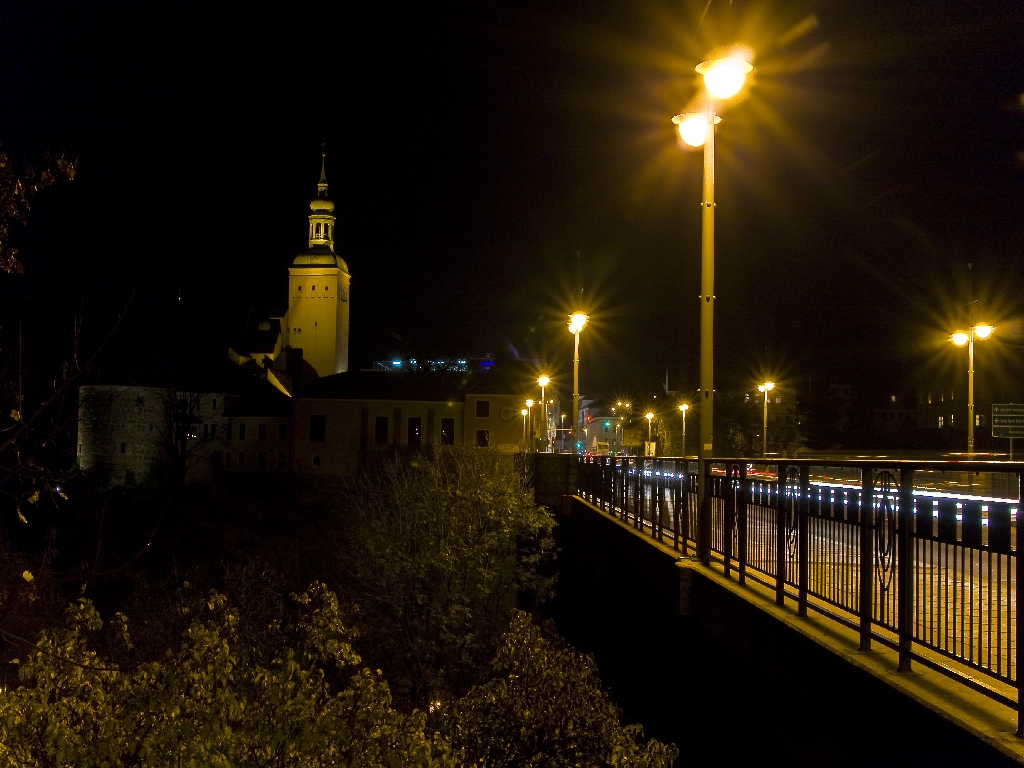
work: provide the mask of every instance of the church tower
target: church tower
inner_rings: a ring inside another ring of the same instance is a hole
[[[303,359],[313,367],[319,376],[348,371],[350,273],[346,264],[334,251],[335,224],[334,205],[327,197],[328,184],[326,179],[324,151],[317,195],[310,203],[308,249],[295,258],[289,270],[289,287],[288,310],[282,321],[283,346],[303,350]]]

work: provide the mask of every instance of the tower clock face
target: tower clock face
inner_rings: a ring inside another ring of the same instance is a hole
[[[506,405],[501,409],[500,414],[501,419],[506,422],[514,420],[520,413],[510,405]]]

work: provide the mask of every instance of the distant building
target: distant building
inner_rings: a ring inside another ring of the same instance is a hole
[[[289,270],[287,307],[282,314],[254,320],[246,329],[244,339],[229,349],[229,357],[238,364],[262,375],[282,391],[290,395],[301,386],[302,379],[331,375],[347,371],[349,366],[349,305],[351,276],[347,264],[334,250],[335,227],[334,204],[327,197],[328,186],[325,169],[325,156],[323,156],[317,195],[311,202],[307,238],[309,248],[295,257]]]

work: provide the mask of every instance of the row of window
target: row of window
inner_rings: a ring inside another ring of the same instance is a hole
[[[245,469],[252,466],[246,462],[251,462],[251,456],[247,458],[246,451],[233,452],[229,451],[225,452],[216,451],[211,454],[211,461],[215,467],[222,467],[226,469]],[[268,454],[263,451],[256,452],[255,463],[255,469],[266,469],[268,465]],[[283,470],[288,468],[287,453],[279,452],[276,457],[276,469]]]
[[[391,443],[391,416],[375,416],[373,428],[373,445],[386,445]],[[406,444],[411,447],[417,447],[423,445],[423,420],[419,416],[406,418]],[[309,419],[309,443],[326,442],[327,434],[327,415],[311,415]],[[440,446],[455,446],[455,417],[441,417],[440,422]],[[483,447],[489,446],[489,430],[476,430],[476,445]]]
[[[203,424],[203,440],[216,440],[218,436],[218,429],[216,424]],[[225,441],[233,441],[233,423],[221,425],[220,433],[221,439]],[[257,441],[264,441],[268,439],[269,424],[261,423],[257,425]],[[278,423],[277,433],[279,441],[288,441],[288,423]],[[247,440],[247,424],[242,422],[237,425],[238,440],[243,441]]]

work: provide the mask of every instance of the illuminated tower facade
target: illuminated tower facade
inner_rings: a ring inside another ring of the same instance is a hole
[[[303,350],[303,358],[321,376],[347,371],[349,346],[349,303],[350,275],[347,265],[334,251],[335,226],[334,205],[327,197],[328,187],[325,170],[325,158],[322,154],[322,165],[317,196],[310,202],[308,249],[295,258],[289,270],[289,287],[288,310],[282,321],[281,335],[284,346]]]

